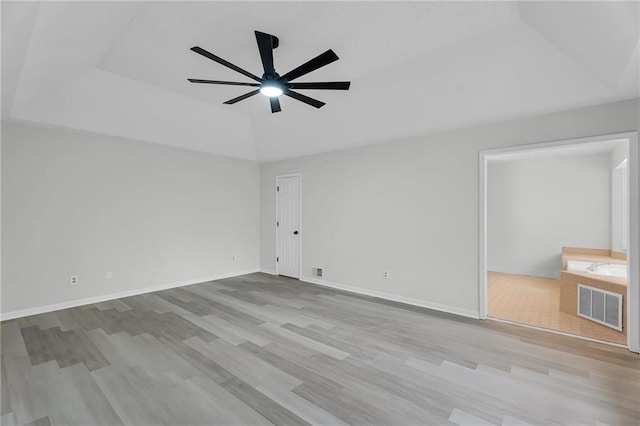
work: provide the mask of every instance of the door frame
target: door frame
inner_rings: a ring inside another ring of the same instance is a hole
[[[487,275],[488,269],[487,258],[487,168],[489,159],[518,151],[524,152],[579,144],[603,142],[614,140],[628,140],[629,215],[629,235],[627,257],[628,272],[627,289],[627,346],[631,352],[640,352],[640,288],[639,205],[639,176],[640,162],[638,140],[638,131],[545,142],[479,151],[479,299],[479,318],[487,320]]]
[[[275,180],[274,193],[275,191],[275,218],[274,222],[275,234],[275,256],[279,257],[280,248],[279,245],[279,227],[277,226],[278,210],[278,200],[279,192],[277,191],[278,181],[281,178],[286,178],[297,177],[299,182],[298,193],[298,212],[299,234],[298,255],[299,257],[298,262],[299,264],[298,279],[302,278],[302,240],[303,236],[302,213],[302,173],[291,173],[289,174],[284,174],[276,175]],[[279,270],[279,263],[276,259],[275,264],[275,271],[276,275],[280,275]]]

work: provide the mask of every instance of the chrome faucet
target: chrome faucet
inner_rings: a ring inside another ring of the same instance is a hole
[[[598,266],[606,265],[606,263],[593,263],[585,269],[590,272],[595,272]]]

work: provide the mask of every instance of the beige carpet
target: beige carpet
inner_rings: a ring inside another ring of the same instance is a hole
[[[488,315],[492,317],[549,329],[620,344],[627,344],[626,335],[615,330],[583,318],[563,312],[559,310],[560,291],[559,280],[489,272],[488,277]]]

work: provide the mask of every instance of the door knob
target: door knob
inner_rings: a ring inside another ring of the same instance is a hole
[[[298,231],[294,231],[293,233],[294,235],[298,235]]]

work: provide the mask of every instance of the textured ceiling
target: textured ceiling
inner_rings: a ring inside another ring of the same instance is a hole
[[[286,158],[477,124],[631,98],[639,96],[639,2],[566,3],[550,2],[175,2],[2,2],[2,118],[84,130],[262,161]],[[276,69],[282,74],[331,47],[342,59],[299,79],[303,81],[352,80],[350,92],[306,91],[308,95],[328,103],[318,110],[284,96],[281,113],[271,114],[266,97],[256,96],[234,105],[222,105],[224,101],[246,92],[246,88],[189,84],[187,77],[247,82],[247,78],[188,50],[196,44],[258,75],[262,73],[253,30],[269,32],[280,37],[280,46],[274,53]]]

